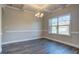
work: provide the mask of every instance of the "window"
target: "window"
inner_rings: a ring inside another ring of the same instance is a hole
[[[49,25],[50,33],[56,34],[69,35],[70,33],[69,32],[70,20],[70,14],[66,15],[53,18],[49,20]]]

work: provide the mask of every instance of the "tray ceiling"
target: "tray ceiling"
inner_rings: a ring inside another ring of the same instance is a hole
[[[68,5],[64,4],[7,4],[7,6],[9,6],[21,9],[22,10],[27,10],[35,12],[38,11],[47,12],[51,12],[59,8],[62,8]]]

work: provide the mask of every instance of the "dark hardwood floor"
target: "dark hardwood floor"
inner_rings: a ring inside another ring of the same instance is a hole
[[[74,48],[63,44],[53,41],[49,40],[42,38],[43,39],[33,40],[24,42],[20,42],[11,44],[3,45],[2,48],[3,52],[2,50],[2,54],[76,54],[79,52]]]

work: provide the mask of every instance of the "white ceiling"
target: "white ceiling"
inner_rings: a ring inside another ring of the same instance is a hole
[[[50,5],[48,4],[28,4],[23,6],[26,6],[24,7],[28,6],[36,9],[41,10],[48,7]]]
[[[27,10],[35,12],[39,11],[42,12],[51,12],[59,8],[62,8],[66,6],[66,4],[10,4],[7,6],[15,7],[23,10]]]
[[[53,9],[59,5],[49,4],[25,4],[23,8],[24,9],[29,9],[35,11],[46,11],[50,9],[51,7]]]

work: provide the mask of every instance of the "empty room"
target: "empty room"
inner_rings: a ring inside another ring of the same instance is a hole
[[[0,7],[0,53],[3,54],[78,54],[79,52],[79,5],[77,4],[1,4]]]

